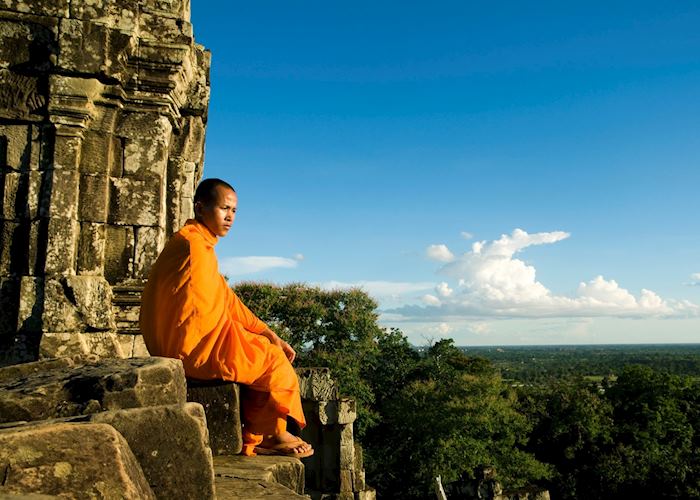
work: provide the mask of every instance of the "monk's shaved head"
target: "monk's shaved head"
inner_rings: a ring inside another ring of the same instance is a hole
[[[229,189],[235,193],[235,189],[228,183],[218,178],[209,178],[201,181],[197,187],[194,196],[194,202],[195,204],[199,202],[205,205],[209,205],[217,200],[217,188],[221,187],[224,188]]]

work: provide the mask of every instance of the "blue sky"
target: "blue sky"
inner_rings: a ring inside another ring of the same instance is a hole
[[[191,12],[196,40],[212,51],[211,90],[204,176],[228,179],[239,192],[239,213],[233,230],[217,247],[222,270],[234,280],[303,281],[326,287],[360,285],[379,301],[383,325],[400,327],[415,344],[450,336],[463,345],[673,342],[700,342],[700,223],[698,199],[700,184],[700,6],[695,2],[429,2],[252,2],[194,1]]]

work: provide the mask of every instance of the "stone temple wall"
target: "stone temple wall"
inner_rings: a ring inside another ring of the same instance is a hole
[[[201,176],[209,90],[210,53],[194,42],[188,0],[0,0],[0,365],[35,359],[41,348],[69,349],[72,343],[94,353],[107,338],[123,356],[134,355],[140,291],[151,266],[168,236],[178,229],[192,212],[193,189]]]

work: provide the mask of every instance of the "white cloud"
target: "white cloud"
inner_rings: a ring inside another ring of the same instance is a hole
[[[427,305],[432,306],[439,306],[442,304],[441,303],[440,299],[431,294],[427,294],[422,297],[422,301]]]
[[[435,289],[439,296],[444,297],[448,297],[452,295],[453,291],[446,282],[440,282],[435,288]]]
[[[490,324],[485,322],[474,322],[468,325],[468,330],[471,332],[477,334],[485,334],[490,332],[491,328]]]
[[[474,236],[472,233],[464,231],[463,230],[460,234],[463,239],[468,240],[473,238]]]
[[[426,250],[426,254],[428,258],[441,262],[448,262],[453,261],[455,257],[445,244],[434,244],[429,246]]]
[[[304,254],[298,253],[293,256],[293,258],[294,260],[299,261],[303,261],[305,258]]]
[[[456,283],[457,287],[453,290],[448,282],[441,282],[436,288],[437,295],[425,295],[421,301],[429,307],[407,306],[387,312],[401,314],[407,319],[430,321],[471,317],[516,317],[531,318],[554,317],[671,317],[700,315],[700,307],[688,301],[665,300],[652,291],[643,288],[637,296],[619,285],[616,281],[599,276],[587,282],[580,283],[576,295],[572,297],[553,294],[545,285],[536,279],[536,268],[515,256],[529,246],[555,243],[571,237],[569,233],[560,231],[529,234],[521,229],[515,229],[511,235],[502,235],[498,240],[474,242],[471,250],[456,258],[444,245],[432,245],[427,252],[433,251],[434,257],[450,255],[453,259],[437,259],[447,263],[440,268],[438,272]]]
[[[219,265],[221,274],[231,276],[235,276],[256,273],[276,268],[296,268],[299,260],[282,257],[272,256],[248,256],[246,257],[230,257],[221,259]]]
[[[690,282],[684,283],[685,285],[692,286],[700,286],[700,273],[694,273],[690,275],[690,277],[692,281]]]

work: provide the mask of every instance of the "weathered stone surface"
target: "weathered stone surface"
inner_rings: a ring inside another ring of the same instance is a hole
[[[165,243],[165,234],[163,229],[159,227],[137,227],[135,235],[135,248],[134,273],[135,278],[147,279],[150,272],[151,267],[157,258]]]
[[[88,364],[77,366],[57,366],[50,360],[0,369],[0,422],[29,421],[94,413],[101,411],[148,406],[186,403],[186,389],[183,369],[180,360],[152,357],[144,358],[103,360],[98,364]],[[11,369],[14,377],[9,381],[3,371]],[[22,375],[17,377],[17,370],[21,370]]]
[[[98,222],[103,223],[107,221],[107,215],[109,203],[109,176],[101,174],[82,174],[80,177],[80,199],[78,215],[79,220],[90,222]]]
[[[19,306],[17,323],[17,327],[24,331],[34,332],[41,331],[43,308],[43,302],[44,280],[41,278],[37,278],[30,276],[22,276],[20,279],[19,302]]]
[[[314,498],[340,499],[345,498],[373,498],[374,491],[365,484],[365,475],[362,462],[362,449],[354,443],[353,424],[356,418],[355,400],[339,397],[337,387],[328,369],[309,368],[297,370],[302,394],[302,403],[307,420],[307,427],[300,432],[301,437],[313,445],[315,454],[305,460],[307,485],[310,489]]]
[[[56,56],[58,49],[56,40],[58,20],[55,18],[31,15],[23,15],[0,11],[0,34],[2,34],[3,42],[0,46],[0,68],[7,68],[40,71],[48,68],[51,63],[56,61]],[[37,14],[30,11],[26,13]]]
[[[49,359],[63,356],[90,355],[97,359],[112,358],[123,358],[130,357],[123,351],[118,334],[111,332],[93,332],[89,333],[77,332],[44,332],[40,341],[39,352],[40,359]]]
[[[106,225],[106,238],[110,243],[106,246],[105,253],[105,277],[111,285],[132,277],[133,272],[134,252],[135,240],[133,227],[126,227]]]
[[[122,225],[158,226],[164,213],[164,200],[161,195],[162,183],[160,178],[155,176],[143,179],[127,178],[110,178],[111,184],[111,190],[109,222],[113,224]]]
[[[137,461],[123,437],[111,425],[101,424],[60,423],[30,428],[0,429],[0,468],[5,471],[3,485],[8,492],[23,493],[67,494],[74,498],[131,498],[150,499],[155,498]]]
[[[17,222],[0,220],[0,239],[2,246],[0,249],[0,273],[6,276],[11,275],[14,270],[21,266],[22,259],[18,254],[16,242],[22,237],[23,226]]]
[[[49,216],[69,219],[70,218],[76,219],[77,213],[77,204],[75,203],[78,198],[80,180],[80,176],[77,170],[72,170],[63,169],[59,170],[50,170],[46,172],[50,186],[51,200],[50,198]]]
[[[187,401],[199,403],[205,410],[211,450],[214,455],[234,455],[240,453],[242,446],[240,411],[240,389],[238,384],[219,381],[203,381],[187,380]]]
[[[0,487],[0,500],[49,500],[58,499],[58,496],[50,495],[27,493],[11,493],[7,492],[5,488]]]
[[[298,494],[282,485],[273,482],[269,483],[246,479],[242,479],[235,477],[225,477],[217,476],[215,479],[216,491],[218,500],[256,500],[260,499],[269,500],[280,500],[309,499],[312,497]]]
[[[109,300],[109,288],[145,278],[165,239],[191,215],[193,186],[201,176],[208,99],[210,54],[194,42],[188,0],[0,0],[0,255],[0,284],[14,280],[14,290],[0,293],[2,305],[13,305],[17,312],[4,316],[0,330],[9,334],[13,323],[18,330],[15,336],[36,332],[84,332],[117,328],[115,318],[138,313],[138,305],[127,304],[128,311],[118,311],[122,304]],[[110,285],[76,285],[68,276],[104,277]],[[144,352],[143,345],[134,338],[130,353]],[[84,338],[70,344],[81,350],[85,345]],[[135,334],[133,321],[124,328]],[[105,299],[99,309],[93,307],[100,298]],[[177,184],[177,192],[166,192]]]
[[[143,470],[145,476],[156,497],[164,499],[180,499],[203,500],[215,498],[212,456],[209,446],[204,410],[198,403],[188,403],[180,405],[155,406],[97,413],[89,417],[91,422],[110,424],[126,439]]]
[[[135,53],[138,43],[135,31],[124,31],[90,20],[85,21],[77,19],[62,19],[60,24],[59,41],[59,54],[57,66],[60,70],[72,72],[94,74],[106,74],[113,78],[121,79],[126,76],[129,57]],[[122,24],[127,24],[134,13],[127,13]]]
[[[326,401],[320,401],[316,407],[316,412],[320,422],[324,425],[341,424],[350,424],[354,422],[357,416],[355,399],[349,398],[341,398],[341,399]]]
[[[104,274],[104,257],[106,245],[106,229],[104,224],[85,222],[80,224],[80,237],[78,247],[78,255],[77,270],[79,274],[101,276]]]
[[[146,179],[155,177],[160,178],[165,176],[168,156],[170,136],[172,132],[172,126],[167,117],[156,114],[134,113],[126,116],[122,119],[118,132],[119,136],[125,138],[125,145],[123,153],[123,167],[125,176],[141,179]]]
[[[77,309],[83,321],[89,329],[96,330],[112,330],[115,328],[113,311],[107,306],[111,303],[112,297],[112,293],[111,288],[105,279],[100,276],[67,276],[65,280],[68,290],[69,296],[72,296]]]
[[[23,13],[31,13],[37,15],[63,17],[68,17],[70,0],[32,0],[31,2],[26,0],[2,0],[0,3],[0,8]]]
[[[69,219],[57,217],[53,217],[47,220],[47,229],[46,254],[44,266],[45,274],[70,274],[75,268],[77,243],[79,227],[78,222],[74,219]]]
[[[304,399],[312,401],[322,401],[337,400],[339,396],[338,388],[331,376],[330,369],[326,368],[301,368],[296,370],[297,375],[299,380],[301,397]]]
[[[235,456],[215,456],[213,460],[216,478],[233,478],[266,483],[277,483],[300,495],[304,493],[304,467],[300,460],[288,457],[268,456],[245,457],[241,455]]]
[[[111,289],[105,279],[100,276],[68,276],[58,279],[44,280],[43,305],[43,312],[42,321],[45,328],[58,332],[113,330],[115,326],[113,312],[107,305],[111,302]]]

